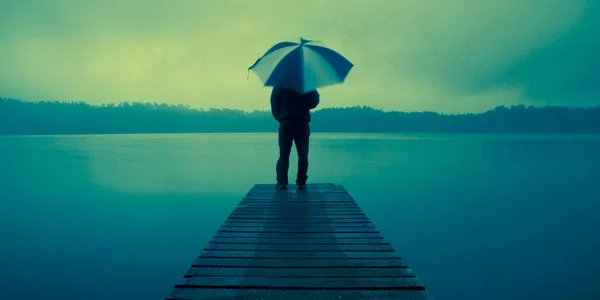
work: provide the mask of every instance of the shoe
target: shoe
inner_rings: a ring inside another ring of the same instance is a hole
[[[287,184],[276,183],[278,184],[276,185],[278,189],[282,190],[286,190],[287,188]]]
[[[297,184],[298,189],[301,190],[305,190],[307,187],[308,186],[304,183],[305,184]]]

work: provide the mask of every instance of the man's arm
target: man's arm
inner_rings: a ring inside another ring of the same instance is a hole
[[[316,90],[309,93],[309,108],[312,109],[316,108],[320,102],[320,94]]]
[[[277,120],[278,120],[280,104],[279,106],[279,100],[280,96],[279,95],[279,91],[277,88],[273,88],[272,91],[270,99],[271,106],[271,110],[272,114],[276,121]]]

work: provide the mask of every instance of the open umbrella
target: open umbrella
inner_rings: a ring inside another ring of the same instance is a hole
[[[342,83],[354,65],[340,54],[326,47],[319,45],[313,41],[301,38],[300,43],[292,42],[281,42],[272,47],[249,68],[263,81],[265,86],[281,87],[293,90],[302,93],[313,91],[319,88],[335,84]]]

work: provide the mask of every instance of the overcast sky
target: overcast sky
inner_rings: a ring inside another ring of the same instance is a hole
[[[269,92],[252,72],[247,80],[247,68],[270,47],[280,41],[295,41],[302,37],[318,40],[344,55],[355,65],[344,84],[321,89],[321,107],[368,105],[387,110],[421,111],[426,110],[451,113],[484,111],[498,105],[525,104],[540,105],[600,105],[600,4],[595,0],[231,0],[0,0],[0,96],[31,100],[84,101],[93,104],[127,101],[163,102],[205,108],[267,109]]]

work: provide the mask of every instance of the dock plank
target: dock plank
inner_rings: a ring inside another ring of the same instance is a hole
[[[323,227],[319,228],[311,227],[267,227],[263,228],[243,227],[221,227],[217,232],[232,232],[265,233],[307,233],[311,234],[328,233],[378,233],[379,231],[375,229],[371,228],[366,228],[358,227],[360,228],[330,227],[327,228]]]
[[[372,223],[368,218],[364,217],[357,218],[341,218],[329,218],[297,219],[288,219],[282,218],[276,219],[254,218],[230,218],[225,221],[225,223],[231,222],[254,223],[264,223],[287,224],[309,224],[314,223],[321,224],[352,223]]]
[[[177,288],[167,300],[223,300],[227,299],[244,300],[273,299],[319,299],[328,300],[332,299],[355,300],[425,300],[424,291],[379,290],[287,290],[283,289],[277,290],[249,289],[231,289],[183,288]]]
[[[234,212],[229,215],[232,217],[243,217],[245,216],[250,217],[254,216],[269,217],[279,217],[300,218],[305,218],[328,217],[338,217],[336,216],[345,217],[351,216],[354,217],[358,217],[365,216],[365,214],[361,212],[327,212],[313,213],[289,212],[281,211],[279,212]]]
[[[252,211],[277,213],[286,212],[318,213],[350,212],[363,212],[360,208],[356,207],[350,207],[328,206],[313,207],[306,205],[298,205],[282,206],[278,207],[274,206],[268,207],[268,205],[261,207],[247,207],[249,206],[236,207],[233,212],[247,211],[248,212]]]
[[[328,232],[326,236],[322,233],[308,232],[299,233],[293,232],[278,233],[276,232],[226,232],[218,231],[214,237],[227,237],[250,238],[277,239],[285,238],[302,239],[329,239],[333,238],[338,239],[349,239],[376,238],[380,237],[378,233],[374,232],[357,233],[353,232],[349,233],[345,232]]]
[[[243,244],[235,243],[231,244],[217,243],[211,243],[203,250],[239,251],[287,251],[294,252],[298,251],[323,252],[331,251],[354,252],[393,252],[393,248],[388,244],[339,244],[335,243],[329,244],[288,244],[290,243],[282,244]]]
[[[308,215],[303,217],[295,216],[289,216],[273,215],[265,216],[257,215],[248,214],[244,215],[230,215],[229,218],[230,220],[239,219],[268,219],[275,220],[298,221],[307,221],[305,222],[318,221],[325,222],[332,219],[339,220],[346,220],[348,221],[353,220],[357,220],[366,221],[370,222],[366,216],[346,215],[339,215],[331,216],[331,219],[326,216],[316,216]]]
[[[253,268],[251,275],[254,277],[276,277],[299,278],[305,277],[320,278],[364,278],[375,277],[379,278],[392,277],[416,277],[412,270],[408,268],[404,267],[400,268],[311,268],[306,269],[302,268],[298,269],[280,268]],[[205,276],[216,276],[223,277],[227,276],[236,277],[247,277],[249,273],[247,268],[190,268],[184,277]]]
[[[205,250],[200,257],[205,258],[222,258],[226,259],[233,258],[243,258],[278,259],[401,259],[393,252],[368,252],[364,251],[358,252],[346,252],[337,250],[329,251],[252,251],[230,250]]]
[[[222,237],[216,236],[211,239],[210,243],[219,244],[254,244],[277,245],[304,245],[308,244],[321,245],[374,245],[389,244],[383,237],[379,236],[368,238],[356,238],[338,239],[330,237],[328,239],[327,237],[319,239],[299,239],[289,238],[267,239],[259,237],[248,238],[244,237]]]
[[[328,205],[326,206],[320,206],[298,205],[282,206],[268,205],[263,206],[257,206],[253,207],[245,206],[238,205],[233,211],[257,212],[296,212],[308,213],[331,212],[363,212],[360,208],[337,206]]]
[[[290,185],[288,190],[277,190],[274,185],[257,184],[245,195],[192,264],[183,277],[166,299],[175,300],[208,299],[376,299],[425,300],[425,286],[384,238],[351,196],[342,186],[331,184],[309,184],[307,190],[298,190],[295,185]]]
[[[404,267],[406,266],[401,259],[312,259],[308,258],[291,260],[287,259],[251,258],[210,258],[198,257],[191,266],[198,267],[206,266],[211,267],[235,267],[242,268],[261,267],[284,268],[330,268],[337,267],[341,268],[345,267],[349,268],[384,267]]]
[[[315,210],[339,210],[359,209],[361,208],[354,204],[351,205],[342,203],[326,204],[319,203],[313,204],[302,203],[298,204],[286,204],[272,203],[260,204],[244,203],[240,203],[235,207],[239,209],[258,210],[268,209],[269,210],[306,210],[310,211]]]
[[[223,223],[222,228],[236,227],[255,228],[263,228],[267,229],[272,228],[310,228],[314,229],[327,228],[375,228],[375,226],[371,223],[305,223],[301,222],[293,223],[267,222],[256,223],[240,222],[233,222],[230,221]]]
[[[191,288],[196,287],[218,287],[241,288],[268,289],[278,289],[282,288],[299,289],[351,289],[349,288],[360,290],[364,289],[379,290],[383,289],[392,290],[422,290],[422,286],[416,277],[394,277],[376,278],[372,277],[362,278],[358,281],[353,278],[341,277],[343,278],[325,278],[303,277],[297,278],[275,277],[268,278],[264,277],[211,277],[197,276],[187,278],[179,286]]]
[[[326,199],[322,200],[302,201],[291,199],[287,201],[291,205],[298,205],[305,204],[312,205],[316,204],[337,205],[351,205],[356,203],[352,200]],[[273,197],[273,199],[268,199],[242,200],[241,203],[245,205],[250,204],[264,205],[273,204],[278,204],[282,203],[276,198],[278,197]]]

